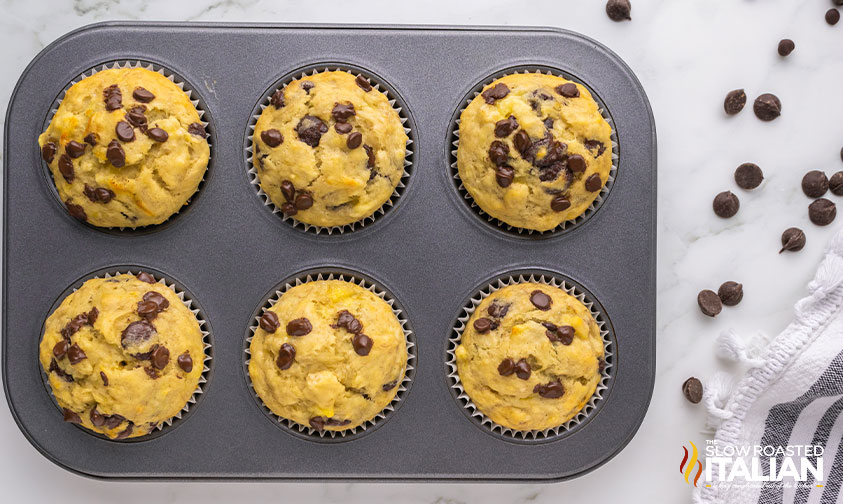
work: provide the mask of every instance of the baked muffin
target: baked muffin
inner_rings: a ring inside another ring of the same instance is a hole
[[[460,117],[459,140],[457,156],[459,175],[464,186],[480,208],[489,215],[515,227],[539,231],[546,231],[583,214],[596,198],[608,179],[612,164],[611,128],[599,112],[598,106],[585,87],[556,76],[535,73],[509,75],[492,82],[465,108]]]
[[[526,282],[511,285],[494,292],[480,303],[470,318],[455,351],[458,374],[465,391],[479,411],[498,424],[519,431],[542,430],[559,426],[575,416],[587,403],[594,393],[600,380],[603,363],[604,347],[599,328],[589,311],[581,302],[561,289],[543,284]]]
[[[384,94],[373,88],[366,78],[341,71],[328,71],[296,80],[273,94],[270,103],[262,112],[256,123],[253,140],[254,161],[260,186],[273,202],[285,214],[301,222],[322,227],[344,226],[370,216],[389,200],[403,175],[407,136],[399,116]]]
[[[261,317],[250,346],[251,356],[249,371],[255,391],[264,403],[274,414],[320,431],[351,429],[376,417],[393,399],[404,376],[408,357],[405,337],[401,324],[387,303],[369,290],[352,283],[339,280],[319,280],[301,284],[285,292],[275,305],[268,309]]]
[[[132,228],[161,223],[179,210],[197,190],[207,168],[210,150],[199,114],[186,94],[175,84],[159,73],[141,68],[123,68],[100,71],[70,87],[46,131],[39,136],[42,157],[49,165],[60,197],[73,217],[96,226]]]
[[[39,358],[59,406],[64,409],[64,419],[106,436],[119,439],[145,435],[181,411],[197,388],[204,365],[204,342],[197,319],[172,290],[145,272],[136,276],[124,274],[109,278],[92,278],[63,300],[59,307],[48,317],[39,349]]]

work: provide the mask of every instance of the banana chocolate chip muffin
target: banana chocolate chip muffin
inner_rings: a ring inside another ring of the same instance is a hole
[[[254,162],[260,187],[283,213],[301,222],[322,227],[344,226],[370,216],[389,200],[403,175],[407,136],[399,116],[383,93],[373,88],[367,78],[342,71],[327,71],[293,81],[284,88],[276,91],[257,121],[254,133]]]
[[[320,431],[351,429],[376,417],[393,399],[404,376],[408,356],[405,337],[401,324],[388,303],[372,292],[356,284],[339,280],[319,280],[301,284],[285,292],[275,305],[263,312],[251,343],[249,372],[256,394],[274,414]]]
[[[64,419],[112,438],[120,439],[145,435],[182,410],[197,388],[204,365],[204,342],[197,319],[170,288],[154,280],[147,272],[136,276],[123,274],[110,278],[89,279],[77,290],[65,298],[58,308],[48,317],[39,349],[39,358],[57,402],[64,411]]]
[[[467,106],[460,116],[459,141],[457,156],[459,176],[465,188],[483,211],[511,226],[538,231],[546,231],[583,214],[596,198],[608,180],[611,167],[611,127],[601,115],[598,106],[585,87],[557,76],[533,73],[508,75],[492,82]]]
[[[511,285],[494,292],[481,302],[470,318],[455,351],[458,374],[465,391],[479,411],[498,424],[519,431],[542,430],[559,426],[575,416],[587,403],[594,393],[600,380],[603,364],[604,346],[598,325],[587,308],[578,300],[561,289],[543,284],[526,282]]]
[[[96,226],[132,228],[162,223],[179,210],[197,190],[208,165],[210,150],[199,114],[184,91],[160,73],[140,68],[120,68],[100,71],[69,87],[46,131],[39,136],[42,157],[49,166],[60,197],[73,217]]]

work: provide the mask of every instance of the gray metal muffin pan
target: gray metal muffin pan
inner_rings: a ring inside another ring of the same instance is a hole
[[[8,108],[4,138],[4,229],[2,366],[4,390],[14,418],[29,441],[50,460],[71,471],[91,477],[153,479],[259,479],[549,481],[573,478],[605,463],[629,442],[645,416],[654,385],[656,326],[656,137],[652,114],[642,87],[631,71],[612,51],[581,35],[550,28],[379,26],[325,26],[108,22],[72,31],[41,51],[18,81]],[[213,330],[213,373],[191,414],[155,436],[134,442],[110,442],[64,422],[40,377],[37,348],[43,321],[67,286],[97,270],[123,265],[154,268],[191,291]],[[338,443],[284,433],[259,409],[244,377],[244,332],[266,292],[284,278],[304,270],[334,267],[357,271],[381,283],[401,302],[415,332],[418,356],[413,384],[398,410],[373,432]],[[69,81],[90,68],[117,60],[147,60],[175,72],[195,90],[211,126],[213,164],[198,197],[173,220],[142,232],[104,232],[72,220],[61,206],[43,170],[36,141],[54,101]],[[466,205],[453,182],[448,162],[451,117],[469,90],[492,73],[527,65],[553,67],[586,83],[607,106],[617,131],[620,157],[615,184],[604,203],[580,227],[548,235],[518,236],[492,227]],[[407,187],[392,210],[358,231],[327,236],[303,232],[271,213],[249,183],[244,146],[251,112],[273,83],[292,70],[322,63],[344,63],[367,70],[390,84],[405,103],[413,125],[415,157]],[[470,295],[500,274],[523,269],[551,270],[584,286],[602,305],[616,335],[611,386],[600,407],[574,431],[541,443],[517,442],[493,435],[469,420],[450,392],[445,363],[446,346],[456,318]]]

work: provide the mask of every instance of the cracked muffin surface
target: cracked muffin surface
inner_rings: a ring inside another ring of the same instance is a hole
[[[515,227],[540,231],[546,231],[583,214],[597,197],[608,179],[612,164],[611,127],[601,115],[597,104],[584,86],[553,75],[533,73],[508,75],[489,84],[461,113],[457,157],[459,175],[463,185],[479,207],[489,215]]]
[[[253,137],[253,158],[260,187],[283,213],[305,223],[322,227],[343,226],[371,216],[389,200],[403,176],[406,146],[408,137],[397,112],[383,93],[373,87],[366,78],[341,71],[327,71],[295,80],[275,92],[257,120]]]
[[[64,419],[112,438],[128,438],[148,434],[161,423],[175,416],[187,403],[197,388],[204,364],[204,345],[198,321],[173,290],[143,273],[136,277],[128,274],[87,280],[79,289],[67,296],[46,321],[39,349],[39,358],[57,402],[64,411]]]
[[[469,319],[455,352],[458,374],[466,393],[481,412],[498,424],[517,430],[542,430],[559,426],[575,416],[587,403],[594,393],[600,380],[603,365],[604,346],[598,325],[587,308],[577,299],[561,289],[543,284],[526,282],[508,286],[492,293],[481,302]]]
[[[319,430],[342,430],[358,426],[376,417],[393,399],[404,376],[408,356],[405,337],[401,324],[388,303],[372,292],[356,284],[339,280],[318,280],[304,283],[287,290],[279,300],[262,315],[250,345],[249,373],[256,393],[267,407],[276,415]]]
[[[132,228],[161,223],[180,210],[197,190],[207,168],[210,150],[199,114],[184,91],[162,74],[142,68],[105,69],[81,80],[68,89],[46,131],[39,136],[42,157],[49,166],[58,192],[68,211],[73,217],[96,226]]]

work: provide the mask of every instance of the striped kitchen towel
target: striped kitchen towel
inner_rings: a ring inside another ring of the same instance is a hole
[[[772,504],[843,503],[843,442],[843,319],[843,232],[839,232],[832,240],[814,279],[808,286],[809,295],[796,304],[794,320],[781,334],[769,340],[760,336],[746,346],[732,333],[723,334],[718,340],[718,355],[748,364],[750,369],[733,387],[720,375],[707,384],[704,398],[711,426],[715,428],[714,441],[718,454],[760,453],[740,462],[733,456],[714,461],[710,457],[705,460],[707,480],[694,490],[694,502],[709,504]],[[784,477],[781,481],[762,481],[772,474],[777,475],[790,463],[805,475]],[[822,446],[821,456],[810,454],[803,459],[797,452],[804,446]],[[732,482],[727,477],[738,462],[746,466],[752,475],[748,478],[740,470]],[[805,462],[822,476],[816,478],[811,470],[800,468]],[[783,453],[790,446],[792,454]]]

